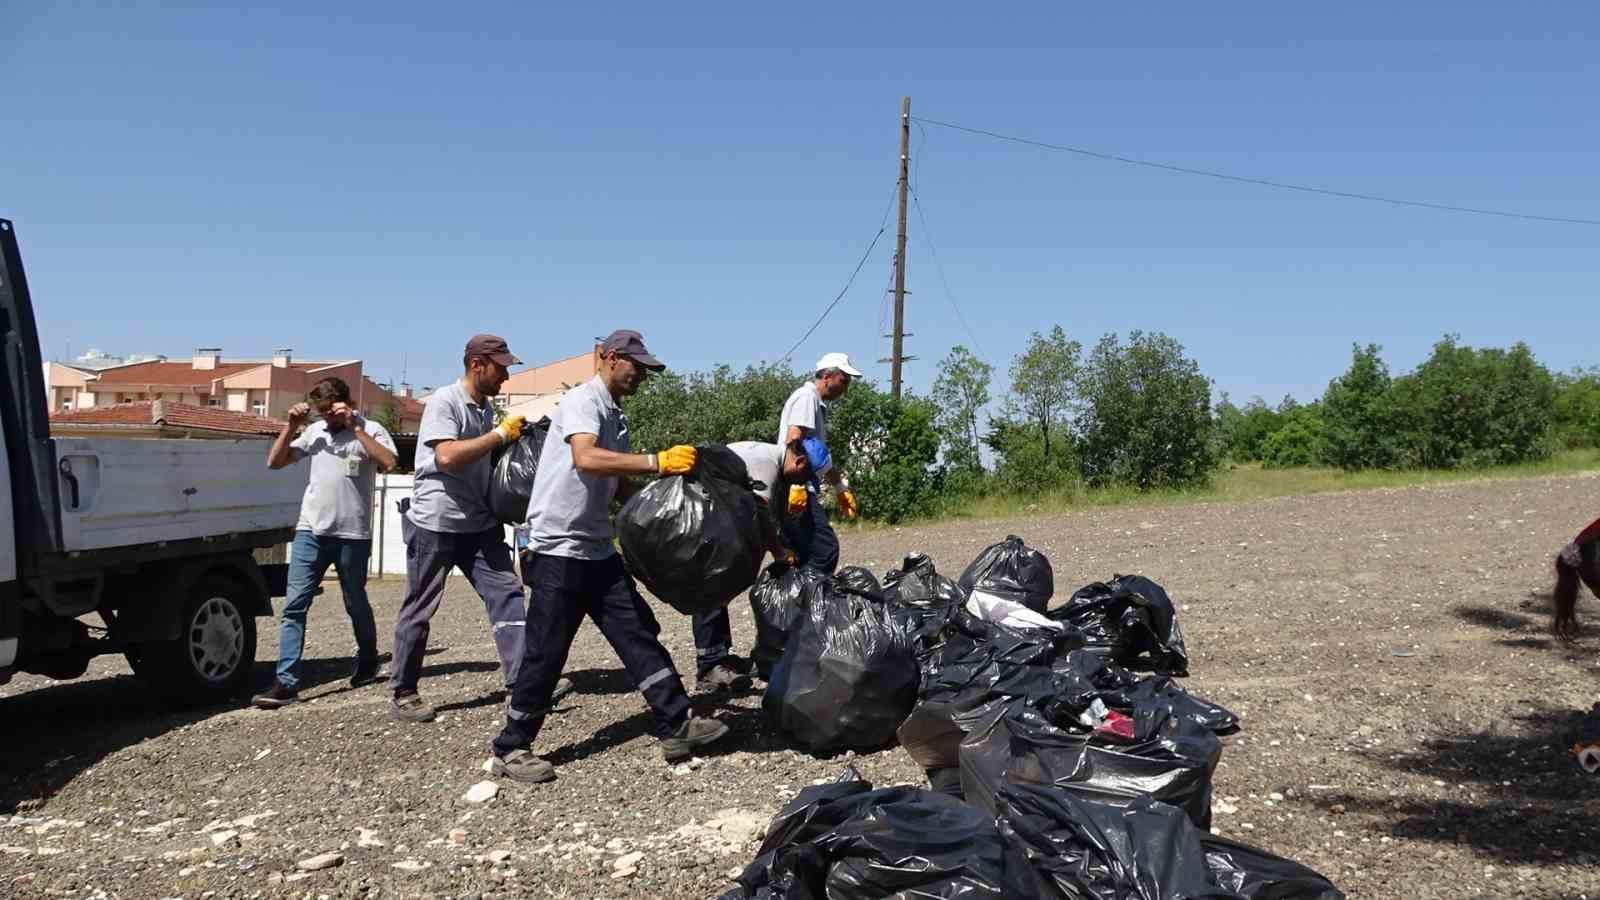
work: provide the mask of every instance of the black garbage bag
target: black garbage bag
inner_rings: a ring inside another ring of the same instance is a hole
[[[966,595],[955,582],[937,573],[933,561],[921,553],[912,553],[905,558],[900,567],[887,573],[883,581],[883,595],[898,619],[911,636],[919,658],[925,662],[942,641],[942,632],[951,615],[967,600]]]
[[[793,620],[786,648],[773,669],[762,705],[772,725],[815,754],[826,754],[848,750],[869,751],[888,745],[915,702],[920,672],[908,636],[882,601],[851,589],[831,578],[809,585],[804,592],[801,614]]]
[[[1343,894],[1324,878],[1308,868],[1256,848],[1212,836],[1197,828],[1180,810],[1146,796],[1119,800],[1088,799],[1047,787],[1010,782],[1000,786],[997,825],[1006,846],[1007,877],[1021,884],[1022,896],[1042,898],[1116,900],[1343,900]]]
[[[722,445],[699,446],[696,468],[689,475],[662,477],[629,498],[615,518],[625,566],[656,596],[687,616],[723,607],[754,584],[760,572],[765,550],[759,510],[745,465],[737,455]]]
[[[757,856],[721,900],[879,900],[883,898],[985,898],[1026,896],[1006,882],[1005,853],[994,819],[954,798],[910,787],[873,788],[852,767],[836,783],[807,787],[774,818]]]
[[[1213,773],[1221,755],[1222,745],[1212,731],[1184,717],[1134,711],[1125,733],[1064,721],[1052,722],[1025,700],[1013,700],[976,725],[959,747],[963,789],[967,801],[994,811],[998,787],[1008,780],[1054,786],[1083,797],[1124,798],[1146,795],[1184,810],[1199,827],[1209,828]]]
[[[1091,652],[1074,652],[1061,655],[1053,666],[1058,675],[1050,700],[1041,707],[1048,718],[1057,721],[1076,717],[1087,704],[1098,698],[1108,707],[1128,713],[1143,731],[1154,731],[1156,721],[1165,716],[1183,718],[1218,735],[1238,731],[1239,717],[1227,709],[1190,693],[1167,676],[1139,676]]]
[[[849,566],[839,569],[833,576],[846,586],[868,594],[880,594],[884,591],[878,579],[868,570],[859,566]]]
[[[829,576],[807,567],[791,567],[781,562],[774,562],[762,572],[749,594],[756,635],[750,658],[763,679],[770,678],[771,670],[784,651],[792,622],[801,612],[804,592],[809,586]]]
[[[492,512],[502,524],[513,525],[521,524],[527,520],[531,494],[538,463],[551,422],[547,416],[525,427],[519,439],[496,453],[489,490],[489,501]]]
[[[917,763],[930,771],[959,765],[960,742],[997,707],[1022,696],[1042,701],[1050,697],[1054,687],[1050,665],[1059,648],[1052,634],[1017,630],[981,621],[959,610],[946,626],[946,639],[924,670],[918,702],[897,733],[902,746]]]
[[[968,597],[976,590],[1007,600],[1020,603],[1037,612],[1044,612],[1054,592],[1053,569],[1049,560],[1040,552],[1027,546],[1021,537],[1009,535],[1006,539],[987,548],[969,565],[958,580],[958,585]]]
[[[1065,605],[1046,612],[1049,617],[1072,625],[1085,632],[1090,648],[1108,657],[1121,666],[1182,677],[1188,675],[1188,658],[1172,601],[1162,587],[1145,577],[1117,575],[1108,583],[1094,583],[1077,590]]]

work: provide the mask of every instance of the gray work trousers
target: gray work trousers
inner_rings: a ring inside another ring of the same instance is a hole
[[[419,682],[430,629],[430,621],[442,601],[446,577],[451,568],[458,568],[483,600],[490,621],[504,682],[509,690],[516,682],[524,650],[526,603],[521,583],[516,576],[510,551],[499,527],[479,533],[439,533],[415,526],[407,517],[402,517],[402,530],[407,549],[407,588],[395,626],[390,688],[398,693],[415,691]]]

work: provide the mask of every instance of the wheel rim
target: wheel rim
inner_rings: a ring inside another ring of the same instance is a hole
[[[218,682],[225,681],[237,668],[242,658],[245,628],[242,615],[228,597],[210,597],[198,607],[189,629],[189,658],[196,673],[207,681]]]

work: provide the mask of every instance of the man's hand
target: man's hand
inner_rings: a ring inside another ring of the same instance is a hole
[[[787,504],[788,513],[792,516],[798,516],[806,511],[808,499],[808,493],[805,485],[791,485],[788,495]]]
[[[302,402],[292,405],[287,412],[288,422],[292,429],[297,429],[303,427],[309,417],[311,410],[309,404]]]
[[[693,471],[697,461],[697,451],[693,446],[685,445],[677,445],[658,454],[658,471],[662,476],[677,475],[686,475]]]
[[[359,412],[344,402],[335,402],[329,410],[334,424],[341,428],[347,428],[353,430],[358,427],[360,420]]]
[[[785,549],[774,555],[787,566],[791,568],[797,566],[798,562],[796,554],[791,550]]]
[[[509,444],[519,439],[525,426],[526,420],[523,415],[508,415],[503,418],[499,424],[495,427],[494,432],[500,436],[502,444]]]
[[[840,511],[846,518],[853,519],[859,515],[859,506],[852,489],[845,488],[838,491],[838,503]]]

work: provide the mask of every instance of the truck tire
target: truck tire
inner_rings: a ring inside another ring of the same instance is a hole
[[[223,575],[209,575],[197,580],[184,600],[180,619],[181,631],[177,640],[148,642],[131,649],[127,655],[136,674],[148,680],[159,694],[177,704],[202,704],[220,701],[243,692],[254,666],[257,635],[250,589],[234,579]]]

